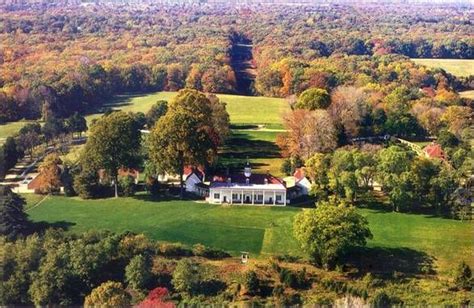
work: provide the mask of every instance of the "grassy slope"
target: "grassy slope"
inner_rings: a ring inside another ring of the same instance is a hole
[[[281,115],[284,111],[289,109],[288,105],[283,99],[262,97],[254,97],[231,95],[217,95],[220,99],[227,103],[227,109],[230,115],[231,122],[234,124],[269,124],[273,126],[279,126],[281,122]],[[176,94],[176,92],[159,92],[145,95],[121,95],[114,98],[107,106],[125,111],[141,112],[146,113],[157,100],[165,100],[170,101]],[[87,117],[88,121],[100,115],[96,114]]]
[[[415,63],[419,64],[424,65],[431,68],[441,68],[450,73],[456,76],[463,77],[474,75],[474,60],[466,59],[412,59]]]
[[[19,121],[17,122],[12,122],[5,124],[0,125],[0,145],[1,143],[2,145],[6,138],[15,134],[26,124],[29,122],[27,121]]]
[[[297,245],[292,235],[292,219],[299,210],[294,208],[247,207],[224,207],[189,201],[169,201],[153,202],[144,197],[84,201],[76,198],[50,197],[39,206],[28,212],[34,221],[45,221],[71,227],[72,231],[80,232],[91,229],[106,229],[119,232],[127,230],[144,233],[158,240],[177,242],[189,245],[199,243],[227,250],[236,253],[243,250],[256,254],[280,254],[297,252]],[[420,215],[395,213],[364,209],[358,210],[368,219],[374,238],[368,244],[372,247],[409,248],[424,252],[435,257],[435,263],[443,273],[462,259],[474,266],[474,258],[471,250],[474,227],[473,222],[463,222]]]
[[[242,130],[233,130],[232,135],[228,140],[219,159],[225,165],[242,166],[248,158],[257,172],[264,173],[268,170],[272,175],[281,176],[280,167],[282,163],[282,159],[278,148],[275,144],[276,137],[279,132],[269,131],[247,130]]]

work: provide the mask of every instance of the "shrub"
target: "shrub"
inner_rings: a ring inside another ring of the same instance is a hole
[[[151,272],[151,263],[148,257],[142,255],[138,255],[133,257],[125,269],[125,279],[129,286],[130,287],[136,290],[143,290],[147,287],[150,282],[152,277]]]
[[[174,287],[176,291],[186,293],[190,295],[194,295],[198,293],[200,288],[201,277],[200,275],[202,271],[200,264],[194,262],[188,259],[183,259],[178,262],[176,267],[173,273],[173,277],[172,282]]]
[[[259,291],[260,287],[260,281],[255,271],[248,271],[245,276],[244,285],[248,293],[252,295],[256,295]]]
[[[222,250],[214,249],[205,246],[201,244],[197,244],[193,246],[193,250],[192,251],[194,255],[211,259],[220,259],[230,257],[230,254]]]
[[[128,176],[119,177],[118,183],[121,194],[126,197],[135,195],[136,189],[135,180],[132,176],[128,175]]]
[[[460,263],[456,269],[454,278],[454,282],[457,288],[467,290],[471,290],[472,288],[472,272],[469,266],[468,266],[464,261]]]
[[[277,297],[281,297],[284,293],[284,289],[283,285],[278,285],[274,287],[272,293],[273,296],[279,298]]]
[[[180,244],[166,243],[161,243],[159,246],[159,253],[164,256],[171,257],[177,257],[192,256],[193,252],[189,249]]]
[[[371,306],[374,307],[388,307],[390,306],[392,302],[390,298],[385,292],[386,291],[380,290],[382,291],[378,291],[374,296],[371,301]]]
[[[152,177],[148,177],[146,183],[146,188],[149,193],[153,196],[155,197],[159,195],[159,191],[160,187],[159,181],[156,178]]]
[[[119,282],[108,281],[93,289],[90,295],[86,296],[84,304],[85,307],[101,306],[104,307],[125,307],[130,306],[131,297],[124,289],[121,283]]]

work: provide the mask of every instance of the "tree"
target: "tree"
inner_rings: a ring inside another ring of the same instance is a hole
[[[328,175],[330,166],[330,162],[331,158],[329,154],[316,153],[308,159],[305,163],[305,170],[308,176],[312,183],[310,194],[314,195],[318,200],[326,200],[328,196],[329,192],[329,180]]]
[[[120,168],[131,168],[136,167],[139,163],[141,158],[139,149],[141,145],[141,134],[137,123],[132,115],[122,112],[114,112],[100,118],[92,128],[85,147],[83,163],[91,164],[95,170],[103,169],[114,178],[115,193],[115,197],[118,197],[118,172]]]
[[[348,207],[341,205],[332,204],[327,202],[320,202],[315,209],[306,210],[296,215],[293,226],[295,238],[298,240],[303,250],[308,253],[316,264],[327,269],[331,267],[343,254],[348,252],[351,247],[359,245],[364,246],[367,240],[373,237],[368,227],[368,222],[364,217],[357,213],[355,207]]]
[[[212,113],[210,108],[209,101],[203,94],[193,90],[184,90],[179,93],[170,106],[169,110],[158,122],[152,130],[149,139],[149,153],[151,161],[159,172],[167,172],[173,174],[179,174],[180,178],[181,193],[181,197],[184,197],[183,175],[185,165],[207,165],[213,161],[217,153],[217,147],[220,141],[218,134],[214,128],[214,124],[211,118]]]
[[[159,100],[154,104],[146,114],[146,122],[148,129],[151,129],[160,118],[165,115],[168,109],[168,102],[163,100]]]
[[[31,160],[32,158],[34,148],[41,143],[40,135],[41,133],[41,127],[39,123],[29,123],[22,128],[19,133],[18,142],[20,148],[24,151],[28,153]]]
[[[112,281],[107,281],[96,288],[92,290],[90,295],[86,296],[84,304],[85,307],[92,307],[96,306],[105,307],[127,307],[131,305],[131,297],[124,289],[121,283]]]
[[[80,198],[84,199],[88,199],[93,198],[97,196],[97,189],[99,185],[99,179],[98,172],[92,168],[83,165],[80,171],[74,178],[74,182],[73,184],[74,190]]]
[[[125,279],[129,286],[134,289],[140,291],[146,289],[152,277],[151,274],[151,264],[149,259],[145,256],[141,255],[137,255],[131,259],[129,263],[125,269]]]
[[[175,306],[173,302],[167,300],[169,295],[168,289],[162,287],[158,287],[152,290],[151,290],[147,296],[143,301],[139,303],[137,307],[140,308],[154,308],[158,307],[163,308],[174,308]]]
[[[68,131],[69,132],[73,134],[75,133],[79,133],[79,137],[81,137],[82,133],[88,130],[86,119],[77,112],[76,111],[73,115],[66,119],[66,121],[65,125]]]
[[[354,137],[358,135],[360,123],[367,112],[367,102],[366,104],[367,97],[362,89],[353,87],[337,87],[331,95],[331,104],[329,107],[329,113],[334,120],[335,124],[348,137]]]
[[[2,147],[3,148],[5,163],[5,171],[9,170],[10,169],[15,166],[15,165],[22,156],[24,154],[19,150],[15,140],[13,137],[8,137]]]
[[[332,121],[326,110],[321,110],[311,111],[305,110],[295,110],[284,116],[284,125],[288,132],[277,136],[277,145],[282,149],[285,156],[297,156],[306,159],[317,153],[324,153],[334,150],[337,145],[336,130]]]
[[[66,128],[63,120],[59,118],[57,118],[53,116],[49,116],[45,122],[45,123],[42,128],[42,132],[46,140],[46,141],[50,141],[62,134],[66,134]]]
[[[198,294],[201,278],[201,272],[202,270],[200,265],[188,259],[181,259],[177,264],[175,269],[173,273],[172,283],[176,291],[186,293],[190,295]]]
[[[460,136],[463,130],[473,124],[473,112],[471,108],[466,106],[448,106],[445,112],[441,118],[442,122],[448,126],[449,131],[457,136]]]
[[[24,234],[28,229],[30,224],[26,214],[24,212],[23,208],[26,203],[24,199],[12,192],[10,188],[5,186],[0,186],[0,235],[6,236],[9,238],[14,238],[21,234]]]
[[[301,93],[296,104],[295,103],[295,108],[300,109],[316,110],[317,109],[325,109],[329,107],[331,100],[329,94],[325,89],[315,88],[310,88]]]
[[[213,124],[214,130],[218,133],[219,137],[219,145],[222,145],[230,133],[230,117],[226,109],[226,103],[219,100],[217,96],[213,94],[208,94],[207,97],[209,99],[212,115]]]
[[[59,191],[61,184],[61,169],[59,166],[62,162],[57,153],[51,153],[46,156],[41,164],[40,163],[39,169],[40,173],[39,178],[39,189],[41,193],[55,193]]]
[[[458,266],[455,271],[454,278],[454,282],[457,288],[469,291],[472,289],[473,282],[471,269],[463,260]]]

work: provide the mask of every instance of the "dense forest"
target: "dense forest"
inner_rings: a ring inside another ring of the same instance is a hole
[[[330,90],[340,85],[353,85],[366,88],[382,97],[390,93],[395,84],[402,83],[413,89],[426,88],[434,95],[446,92],[454,98],[458,89],[472,88],[472,79],[466,78],[459,80],[441,70],[431,70],[414,64],[406,57],[473,59],[474,55],[474,39],[472,35],[471,11],[455,6],[428,6],[413,10],[406,6],[368,6],[331,5],[293,8],[276,6],[262,9],[235,8],[160,6],[99,6],[33,7],[19,10],[4,5],[0,19],[0,123],[22,119],[42,119],[49,112],[59,117],[68,117],[76,111],[86,113],[100,106],[105,99],[117,93],[176,90],[187,87],[206,92],[258,94],[283,97],[299,94],[311,86]],[[242,65],[236,64],[236,44],[246,44],[253,54],[243,56],[247,66],[254,71],[247,78],[242,78]]]

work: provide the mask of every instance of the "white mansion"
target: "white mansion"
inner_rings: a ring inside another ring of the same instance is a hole
[[[307,195],[310,183],[304,176],[304,172],[300,170],[295,174],[295,185],[289,188],[284,181],[269,174],[252,174],[250,164],[247,163],[243,173],[227,175],[228,176],[214,176],[208,184],[205,182],[205,175],[202,169],[185,167],[185,181],[186,191],[206,198],[209,203],[218,204],[255,205],[285,206],[290,203],[290,199]]]

